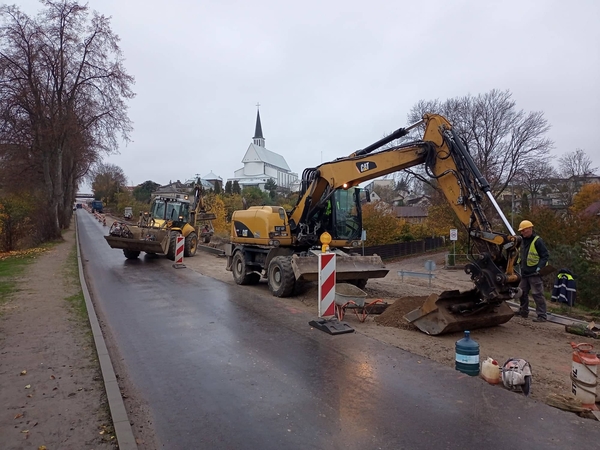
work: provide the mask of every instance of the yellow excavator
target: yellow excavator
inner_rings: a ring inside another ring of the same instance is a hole
[[[193,198],[188,194],[181,194],[158,196],[153,199],[149,211],[140,214],[137,226],[131,226],[122,222],[114,222],[105,238],[111,248],[122,249],[125,257],[129,259],[137,259],[142,251],[149,254],[165,254],[169,260],[175,260],[176,240],[178,236],[184,237],[184,257],[191,257],[195,255],[198,247],[199,239],[208,244],[215,231],[211,222],[217,218],[214,213],[208,212],[204,200],[204,191],[199,179],[193,189]]]
[[[295,207],[289,212],[278,206],[253,207],[233,213],[230,242],[226,247],[227,265],[237,284],[257,284],[262,276],[267,279],[270,291],[276,296],[283,297],[292,295],[297,280],[317,280],[317,255],[321,250],[321,235],[330,234],[329,248],[336,253],[336,279],[364,288],[368,279],[384,277],[388,271],[379,256],[358,256],[354,250],[361,244],[362,222],[359,184],[400,170],[424,164],[427,173],[437,184],[459,219],[466,228],[469,238],[469,263],[464,267],[476,286],[469,292],[449,291],[430,296],[420,308],[406,315],[406,319],[424,332],[434,335],[501,324],[513,318],[513,312],[504,301],[519,297],[520,274],[514,270],[522,238],[515,233],[492,195],[489,185],[476,166],[465,145],[445,117],[427,113],[419,122],[398,130],[363,149],[349,155],[304,171],[299,199]],[[380,148],[420,127],[424,129],[422,138],[389,148]],[[496,232],[484,211],[484,201],[492,206],[507,232]]]

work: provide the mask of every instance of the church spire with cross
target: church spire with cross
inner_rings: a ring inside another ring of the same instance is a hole
[[[259,110],[260,104],[258,103],[256,104],[257,108],[257,116],[256,120],[255,133],[253,139],[254,146],[255,145],[265,148],[265,140],[263,136],[261,123]]]

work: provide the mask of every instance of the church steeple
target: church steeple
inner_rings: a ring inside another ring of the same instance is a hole
[[[260,105],[261,104],[257,103],[257,116],[256,120],[255,133],[253,139],[253,144],[264,148],[265,146],[265,140],[263,136],[261,123],[259,109],[258,109]]]

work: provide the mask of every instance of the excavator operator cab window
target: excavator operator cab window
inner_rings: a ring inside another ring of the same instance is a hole
[[[361,226],[360,191],[357,187],[356,189],[345,190],[341,189],[336,190],[332,198],[333,202],[333,216],[334,226],[333,233],[334,239],[351,240],[360,240],[362,231]]]

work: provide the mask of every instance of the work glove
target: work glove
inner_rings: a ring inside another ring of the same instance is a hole
[[[540,269],[541,268],[537,267],[535,273],[538,274],[540,273]]]

